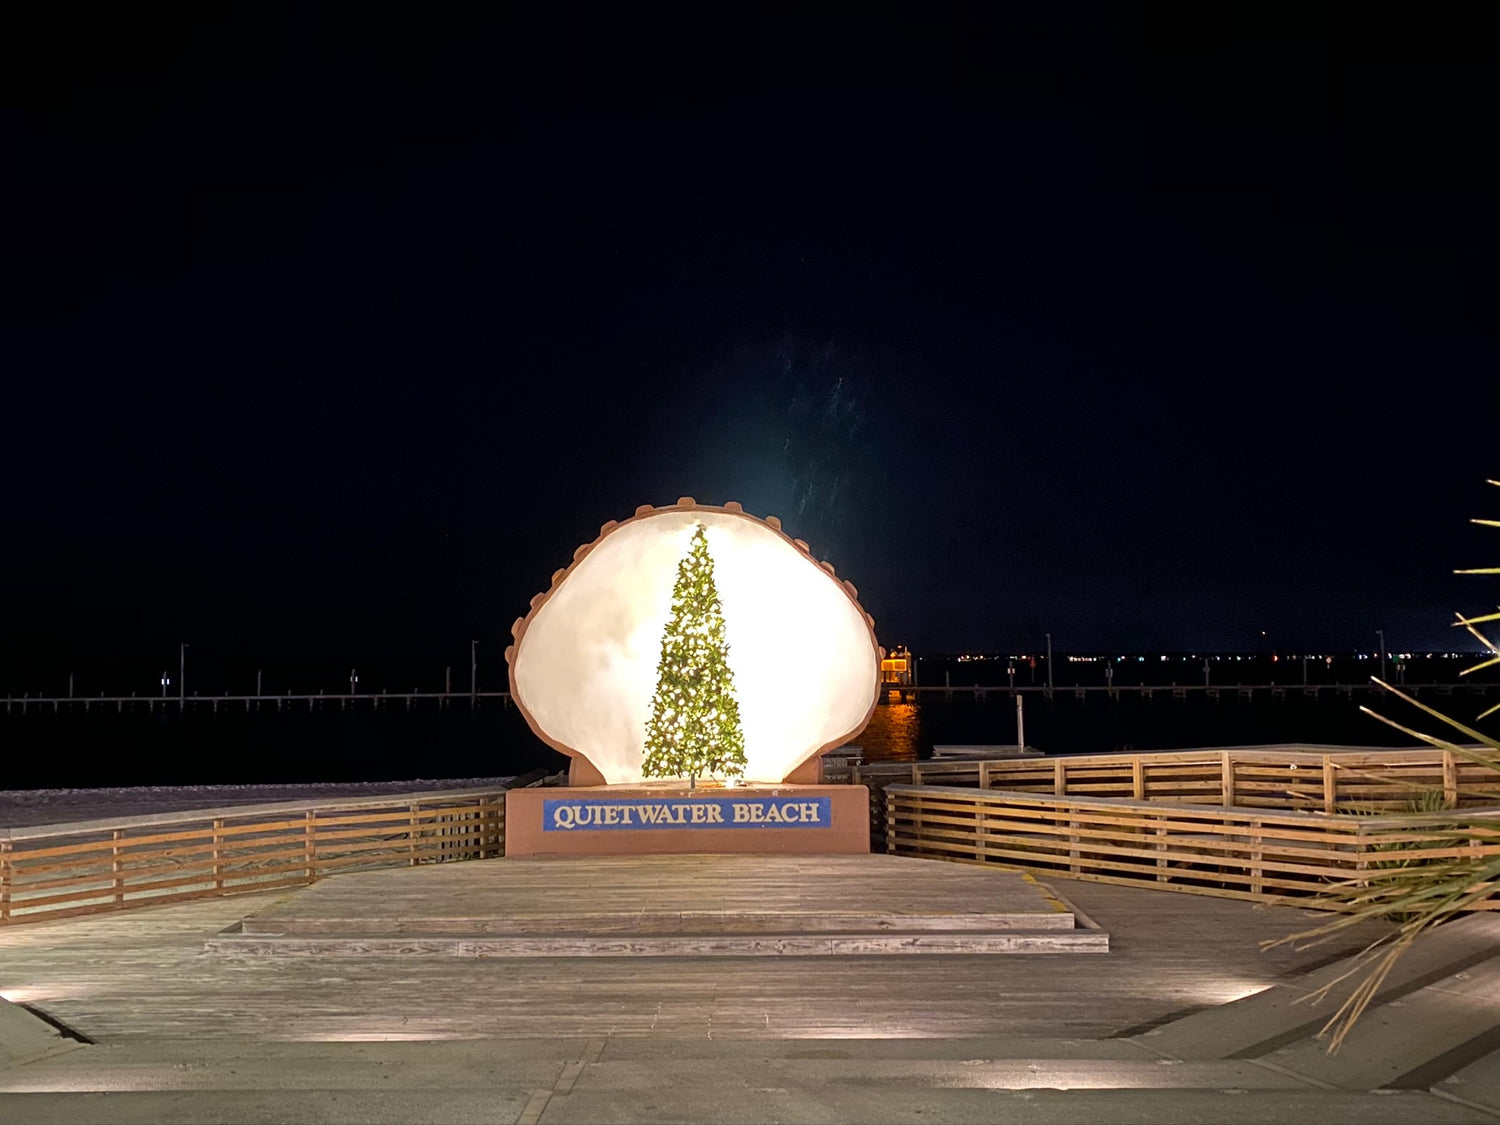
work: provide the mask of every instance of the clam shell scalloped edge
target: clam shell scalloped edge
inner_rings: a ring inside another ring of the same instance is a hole
[[[569,565],[552,573],[548,589],[532,597],[526,616],[515,619],[511,627],[513,641],[505,650],[511,698],[533,731],[543,742],[570,758],[589,760],[586,752],[556,739],[537,721],[516,686],[516,664],[527,630],[552,597],[601,542],[611,535],[637,522],[672,512],[695,511],[728,515],[751,522],[773,533],[819,569],[849,601],[868,630],[871,654],[875,665],[874,688],[862,718],[850,729],[816,747],[799,760],[788,775],[828,750],[843,744],[864,729],[873,715],[881,694],[879,663],[886,653],[876,639],[874,618],[859,604],[857,587],[851,582],[838,577],[832,564],[813,557],[806,541],[789,536],[776,516],[761,518],[744,511],[738,502],[730,501],[721,506],[699,504],[693,497],[680,497],[676,504],[658,507],[648,504],[639,505],[632,516],[622,521],[611,520],[603,524],[596,539],[577,548]]]

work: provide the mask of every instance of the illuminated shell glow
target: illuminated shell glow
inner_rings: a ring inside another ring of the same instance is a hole
[[[577,549],[571,565],[554,573],[550,590],[534,597],[529,613],[513,625],[514,643],[506,650],[512,697],[540,739],[569,756],[585,758],[610,784],[641,782],[645,734],[677,569],[699,524],[705,528],[722,608],[745,741],[747,781],[780,782],[809,759],[857,734],[868,722],[878,698],[881,651],[874,636],[874,622],[859,605],[855,588],[809,554],[807,544],[786,535],[775,517],[759,520],[733,503],[707,507],[686,496],[667,508],[642,507],[628,520],[605,524],[596,540]]]

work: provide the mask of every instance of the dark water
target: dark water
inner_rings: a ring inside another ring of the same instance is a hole
[[[485,700],[472,712],[464,702],[444,711],[430,705],[418,709],[228,712],[65,712],[0,715],[0,789],[164,785],[374,781],[511,775],[538,768],[564,769],[566,759],[537,740],[516,708]],[[1352,745],[1409,745],[1414,740],[1359,712],[1362,701],[1402,721],[1422,719],[1399,701],[1363,690],[1348,695],[1326,690],[1314,701],[1294,689],[1278,700],[1263,689],[1247,702],[1227,688],[1216,702],[1197,692],[1182,700],[1160,691],[1149,702],[1137,694],[1094,692],[1082,701],[1061,687],[1049,703],[1040,693],[1025,693],[1026,744],[1049,753],[1088,753],[1300,742]],[[927,758],[934,744],[1015,744],[1015,709],[1009,693],[993,692],[983,701],[957,689],[951,698],[927,692],[920,702],[881,703],[865,731],[849,741],[864,748],[868,760]],[[1461,692],[1431,700],[1459,718],[1470,719],[1500,697],[1494,687],[1482,695]]]
[[[302,709],[212,712],[205,710],[112,713],[109,709],[53,713],[33,707],[27,715],[0,716],[0,789],[32,788],[372,781],[516,775],[537,768],[564,768],[566,760],[537,739],[516,709],[487,700],[471,712],[466,702],[443,710],[431,704],[419,709]]]
[[[1264,688],[1248,701],[1227,690],[1214,702],[1201,693],[1190,693],[1186,700],[1174,700],[1169,693],[1156,693],[1150,701],[1137,694],[1121,692],[1117,700],[1097,692],[1080,701],[1061,689],[1050,703],[1039,693],[1025,693],[1025,742],[1048,754],[1082,754],[1291,743],[1405,747],[1417,741],[1360,711],[1361,703],[1403,723],[1433,733],[1443,733],[1438,724],[1388,696],[1358,690],[1351,696],[1325,691],[1314,701],[1293,690],[1276,700]],[[909,760],[929,757],[934,744],[1015,745],[1016,738],[1015,708],[1008,693],[992,693],[983,702],[957,690],[951,700],[926,692],[920,702],[882,703],[864,732],[850,742],[863,747],[867,760]],[[1430,702],[1467,721],[1499,699],[1498,693],[1460,694]]]

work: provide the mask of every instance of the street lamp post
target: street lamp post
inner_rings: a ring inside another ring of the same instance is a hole
[[[1049,692],[1053,690],[1054,684],[1052,646],[1052,640],[1050,632],[1046,634],[1047,654],[1047,682]]]
[[[1386,678],[1386,666],[1387,656],[1385,639],[1383,630],[1376,630],[1376,634],[1379,639],[1380,649],[1381,670],[1380,677],[1383,682]]]
[[[179,662],[179,700],[180,708],[185,706],[185,654],[186,648],[190,646],[186,643],[180,643]]]
[[[477,640],[471,639],[471,688],[470,693],[472,706],[476,698],[477,690]]]

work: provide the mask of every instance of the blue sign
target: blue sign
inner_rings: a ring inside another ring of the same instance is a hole
[[[656,798],[602,800],[598,799],[545,799],[543,806],[543,831],[672,830],[702,828],[749,828],[768,829],[791,828],[827,828],[831,826],[831,798],[825,797],[723,797],[680,799]]]

